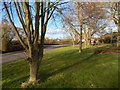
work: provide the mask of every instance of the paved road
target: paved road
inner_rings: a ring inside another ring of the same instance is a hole
[[[4,64],[8,63],[22,59],[26,58],[26,55],[24,51],[14,51],[16,52],[12,52],[3,54],[0,53],[0,64]],[[45,45],[44,48],[45,46],[44,51],[53,50],[51,49],[59,48],[65,46],[69,46],[67,45]]]

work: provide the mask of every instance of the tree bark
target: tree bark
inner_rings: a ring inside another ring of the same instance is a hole
[[[33,61],[34,59],[34,62],[29,63],[30,69],[30,75],[29,82],[36,83],[38,82],[38,72],[40,64],[40,62],[37,58],[36,61],[34,57]]]
[[[92,45],[91,44],[91,39],[89,39],[88,42],[88,46]]]
[[[73,40],[72,38],[72,42],[73,48],[75,45],[74,38]]]
[[[80,40],[79,49],[79,53],[83,52],[82,51],[82,26],[81,24],[80,33]]]
[[[88,43],[87,37],[87,33],[85,28],[83,29],[84,31],[84,40],[85,40],[84,44],[85,46],[83,47],[87,48],[87,41]]]
[[[28,81],[27,81],[23,83],[22,84],[21,86],[25,88],[26,87],[30,85],[34,85],[38,84],[39,78],[39,72],[38,74],[39,69],[42,59],[43,56],[38,54],[39,53],[35,52],[34,53],[32,58],[28,58],[29,64],[29,68],[30,72]]]

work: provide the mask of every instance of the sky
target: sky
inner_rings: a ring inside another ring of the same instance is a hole
[[[63,27],[62,29],[62,23],[59,18],[58,16],[56,19],[56,21],[55,21],[52,19],[50,19],[47,27],[46,36],[47,37],[50,39],[58,39],[56,38],[62,39],[66,38],[68,35],[64,29]],[[2,17],[6,18],[8,17],[4,15],[7,14],[3,11],[1,11],[2,7],[3,8],[1,4],[2,4],[0,0],[0,23],[2,19]],[[15,13],[13,17],[15,18],[13,18],[16,26],[19,27],[21,27],[21,24],[20,24],[16,14]],[[112,21],[111,24],[113,27],[112,28],[115,32],[116,30],[117,29],[113,26],[115,26]]]
[[[58,18],[57,17],[55,22],[53,19],[51,19],[49,20],[47,28],[46,35],[44,35],[50,39],[57,39],[57,38],[61,39],[65,38],[67,34],[66,33],[64,29],[63,31],[62,24]],[[5,11],[1,11],[1,10],[3,7],[1,1],[0,2],[0,23],[2,20],[2,18],[7,18],[6,12]],[[16,13],[14,13],[13,17],[15,18],[13,18],[16,26],[18,27],[22,27],[17,17]],[[15,12],[14,10],[13,12]],[[65,36],[65,34],[66,34],[66,35]]]
[[[50,20],[47,27],[46,36],[47,37],[50,39],[57,39],[57,38],[61,39],[65,38],[65,34],[66,34],[65,30],[63,30],[62,25],[59,23],[55,22],[52,20]],[[15,23],[17,27],[21,27],[20,22],[19,24],[18,19],[17,21],[15,17],[14,20],[15,18]],[[3,16],[1,14],[0,17],[0,23],[1,21]]]

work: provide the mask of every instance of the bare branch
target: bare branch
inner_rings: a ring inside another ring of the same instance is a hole
[[[14,7],[15,5],[16,12],[21,23],[26,36],[27,36],[27,33],[25,29],[25,24],[20,13],[21,12],[18,12],[20,11],[20,7],[19,6],[19,11],[18,10],[17,6],[18,4],[17,5],[15,1],[14,3]]]
[[[9,19],[14,29],[17,36],[17,37],[21,43],[24,48],[27,49],[28,49],[24,42],[19,34],[19,31],[18,33],[17,29],[12,20],[10,14],[8,10],[5,2],[3,2],[3,4],[4,6]]]

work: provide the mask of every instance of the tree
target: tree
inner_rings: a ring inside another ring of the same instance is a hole
[[[78,24],[80,29],[79,33],[80,41],[79,46],[80,44],[79,49],[79,53],[83,52],[82,51],[82,42],[83,36],[82,38],[83,35],[82,34],[84,21],[83,11],[81,10],[83,10],[82,5],[80,2],[76,2],[75,5],[74,4],[76,11],[75,9],[77,18],[78,21]]]
[[[13,38],[14,38],[15,34],[13,31],[13,28],[12,27],[7,20],[8,19],[4,19],[3,17],[2,22],[1,24],[0,22],[0,32],[1,36],[0,34],[1,38],[0,36],[1,40],[0,42],[2,43],[2,47],[1,45],[2,49],[0,50],[4,51],[8,51],[10,45]]]
[[[75,33],[73,32],[74,31],[69,28],[67,29],[66,27],[66,31],[68,35],[69,33],[68,39],[72,39],[72,44],[74,48],[75,45]]]
[[[30,76],[28,81],[22,84],[23,87],[25,87],[32,84],[32,85],[36,85],[34,84],[38,83],[38,70],[42,60],[43,56],[44,40],[47,28],[48,21],[49,21],[54,12],[57,8],[57,6],[58,6],[65,3],[66,2],[60,2],[58,1],[54,2],[50,2],[50,0],[43,2],[35,2],[31,3],[27,2],[3,2],[4,7],[7,14],[9,20],[12,26],[13,27],[17,37],[20,42],[25,49],[25,51],[27,55],[27,59],[25,59],[29,62],[30,70]],[[13,10],[15,9],[16,13],[17,16],[25,34],[27,44],[25,44],[25,42],[22,38],[17,28],[13,19],[15,12],[13,14]],[[40,37],[40,44],[38,43],[39,39],[39,35]]]
[[[82,10],[82,7],[81,7],[79,2],[75,3],[74,2],[73,6],[74,7],[69,7],[69,5],[67,6],[70,8],[66,8],[69,9],[64,12],[65,13],[60,12],[61,15],[62,13],[62,20],[64,25],[62,26],[64,26],[68,29],[69,33],[73,33],[75,37],[76,33],[79,37],[79,53],[83,52],[82,51],[82,38],[83,40],[82,34],[82,30],[83,28],[82,27],[84,23],[83,24],[84,20],[83,14]]]
[[[104,8],[106,3],[100,2],[102,3],[98,2],[90,2],[88,3],[84,3],[84,4],[82,8],[83,8],[84,16],[85,18],[86,16],[85,21],[85,25],[83,30],[84,30],[85,39],[86,47],[90,45],[91,45],[91,40],[94,34],[95,34],[103,30],[107,27],[107,24],[106,24],[108,20],[108,18],[106,16],[106,12],[104,12]]]
[[[119,43],[120,39],[120,36],[119,38],[120,34],[120,2],[110,2],[109,6],[110,10],[111,11],[107,11],[110,13],[111,17],[111,18],[114,22],[118,30],[117,44],[118,48],[120,45],[120,41]]]
[[[82,42],[83,38],[85,41],[85,45],[86,47],[91,44],[91,41],[92,37],[94,34],[103,30],[107,27],[107,24],[106,23],[108,20],[106,16],[106,12],[104,12],[104,5],[107,3],[89,2],[77,2],[73,3],[73,8],[71,4],[68,6],[68,10],[64,11],[63,16],[63,21],[62,19],[64,26],[66,26],[69,30],[70,33],[72,31],[79,36],[80,45],[79,52],[83,51],[82,50]]]
[[[119,13],[118,15],[119,11],[119,6],[118,8],[119,3],[117,2],[111,2],[109,3],[110,5],[110,12],[109,12],[111,16],[111,18],[114,22],[117,28],[119,28],[119,24],[118,26],[119,22]]]

